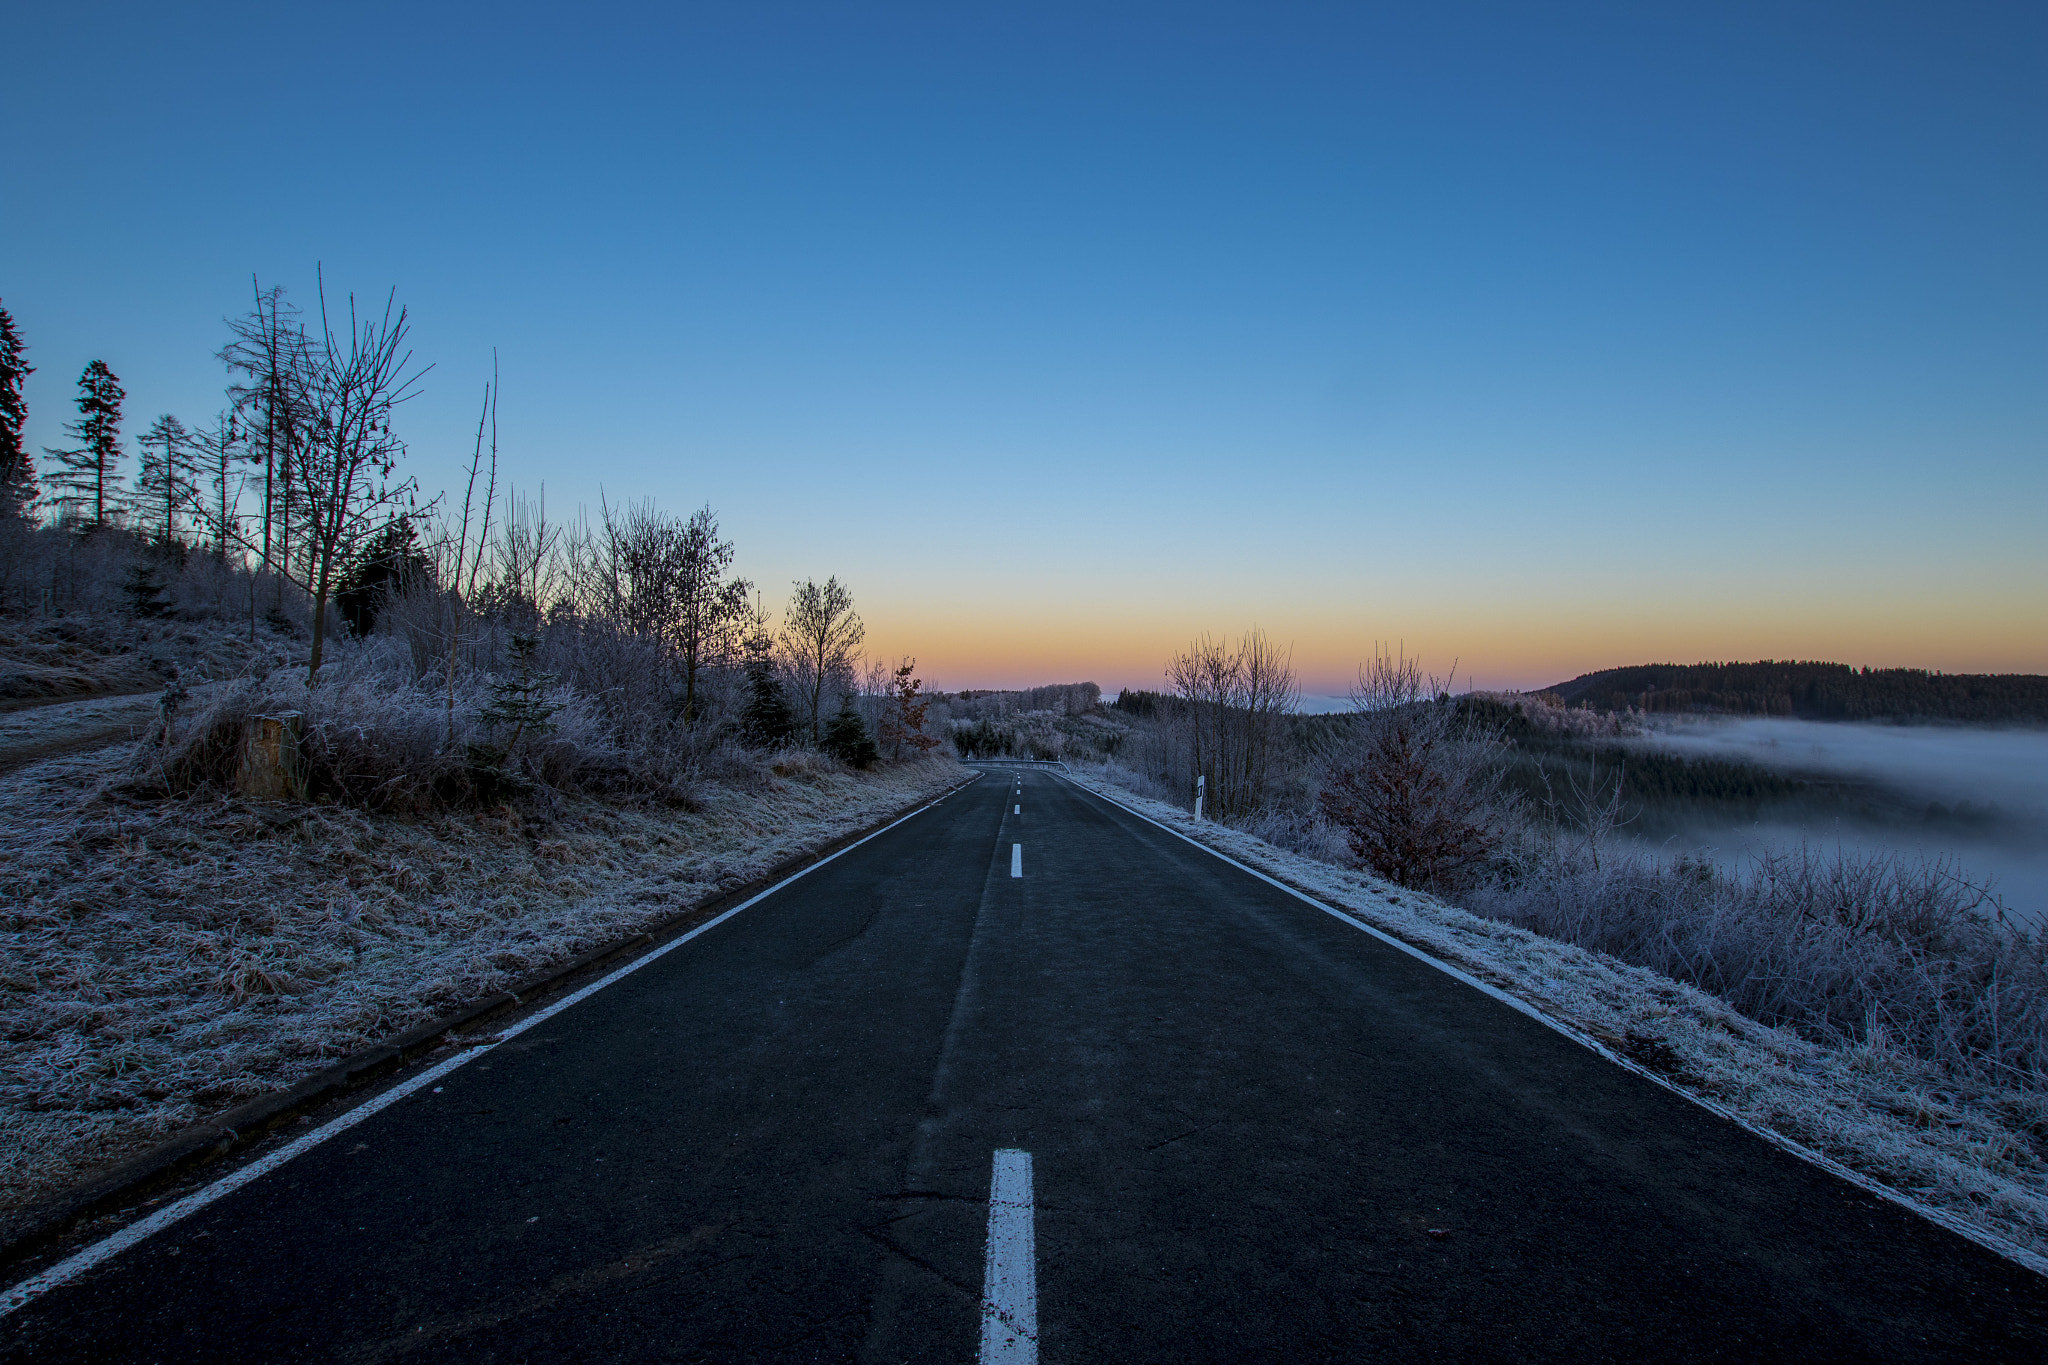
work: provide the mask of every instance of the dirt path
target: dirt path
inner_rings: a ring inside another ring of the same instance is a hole
[[[75,705],[83,702],[158,693],[162,684],[157,682],[126,684],[85,692],[76,692],[56,695],[0,699],[0,716],[57,706]]]
[[[31,699],[0,713],[0,775],[43,760],[76,751],[130,741],[138,737],[157,712],[157,689],[151,689],[85,698]]]

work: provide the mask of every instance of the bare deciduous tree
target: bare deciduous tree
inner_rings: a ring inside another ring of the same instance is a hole
[[[204,479],[203,486],[194,485],[188,507],[203,532],[214,540],[215,558],[225,563],[229,541],[240,543],[239,507],[244,477],[237,469],[242,434],[233,412],[220,412],[213,424],[189,433],[194,471]]]
[[[794,583],[792,598],[786,611],[782,640],[791,672],[799,684],[814,746],[823,741],[823,705],[826,691],[836,677],[851,677],[854,651],[864,638],[865,627],[853,609],[853,594],[833,576],[822,586],[811,580]]]
[[[307,676],[316,677],[322,662],[330,600],[339,570],[388,520],[417,511],[416,482],[395,475],[405,445],[391,430],[392,409],[410,397],[425,371],[413,369],[407,344],[408,312],[395,304],[394,290],[379,315],[358,314],[353,294],[348,297],[346,321],[330,313],[322,285],[320,300],[321,329],[308,352],[304,392],[311,420],[304,444],[290,464],[288,481],[305,542],[295,576],[313,599],[312,643]]]
[[[1284,717],[1294,709],[1299,693],[1289,656],[1254,627],[1233,648],[1206,635],[1168,662],[1165,673],[1180,703],[1178,722],[1186,737],[1191,770],[1188,779],[1205,778],[1208,812],[1220,820],[1250,814],[1263,804],[1274,761],[1284,737]]]
[[[672,704],[672,715],[692,725],[701,717],[703,672],[710,666],[737,659],[748,612],[749,582],[726,576],[734,554],[732,543],[721,538],[715,513],[705,506],[684,522],[643,503],[614,508],[605,504],[594,545],[573,548],[583,567],[583,597],[635,633],[660,642],[681,689]]]
[[[563,595],[561,554],[564,528],[547,520],[544,484],[538,498],[530,498],[512,489],[498,537],[491,546],[496,592],[504,607],[518,616],[524,628],[531,629]]]

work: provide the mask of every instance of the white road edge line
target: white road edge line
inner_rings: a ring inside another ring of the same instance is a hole
[[[1021,843],[1013,843],[1010,873],[1011,878],[1019,878],[1023,876],[1022,864]]]
[[[318,1129],[85,1248],[48,1269],[10,1287],[0,1297],[1,1318],[287,1162],[337,1136],[499,1045],[491,1044],[467,1049],[340,1115]],[[659,946],[574,993],[499,1032],[499,1043],[527,1031],[698,937],[805,876],[942,802],[951,791],[780,881],[686,933]]]
[[[1062,774],[1061,779],[1230,865],[1505,1004],[1614,1063],[1700,1107],[1726,1119],[1771,1144],[1871,1194],[1918,1215],[2036,1273],[2048,1276],[2048,1258],[1988,1231],[1973,1226],[1939,1209],[1922,1205],[1822,1153],[1750,1120],[1710,1099],[1688,1092],[1663,1076],[1615,1052],[1590,1035],[1408,943],[1362,921],[1098,791]]]
[[[994,1150],[982,1304],[979,1362],[983,1365],[1036,1365],[1038,1343],[1035,1272],[1035,1236],[1031,1153],[1008,1148]]]

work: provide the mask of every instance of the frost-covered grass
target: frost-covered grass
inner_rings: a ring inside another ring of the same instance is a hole
[[[1540,842],[1515,865],[1513,878],[1462,894],[1465,908],[1701,986],[1759,1022],[1790,1027],[1810,1039],[1839,1046],[1871,1044],[1919,1056],[1951,1077],[2048,1095],[2048,947],[2038,934],[2010,925],[1991,895],[1958,873],[1953,862],[1802,848],[1762,854],[1732,871],[1697,857],[1664,858],[1625,848],[1609,848],[1604,858],[1587,842],[1559,839]]]
[[[1887,1043],[1881,1031],[1851,1040],[1823,1041],[1749,1018],[1724,999],[1641,966],[1454,907],[1428,896],[1276,846],[1245,832],[1190,818],[1188,812],[1117,784],[1120,769],[1077,770],[1076,780],[1480,978],[1635,1061],[1743,1121],[1820,1153],[1938,1214],[2015,1244],[2038,1259],[2048,1254],[2048,1097],[2034,1090],[1960,1074]]]
[[[0,780],[0,1206],[19,1205],[259,1092],[287,1086],[356,1049],[587,949],[669,918],[960,780],[958,766],[938,759],[856,775],[809,754],[790,753],[695,784],[692,810],[555,793],[513,806],[398,816],[331,804],[251,803],[206,790],[173,800],[136,787],[130,745],[39,763]]]
[[[100,691],[159,687],[173,667],[189,682],[234,676],[254,669],[260,671],[283,662],[293,645],[266,627],[252,640],[244,624],[214,620],[135,619],[114,615],[43,618],[0,618],[0,701],[84,695]]]

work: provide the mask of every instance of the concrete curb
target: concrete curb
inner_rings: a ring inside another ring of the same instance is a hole
[[[452,1041],[453,1034],[558,992],[567,982],[617,958],[656,946],[664,936],[684,929],[766,889],[911,812],[949,796],[979,777],[979,772],[935,795],[926,795],[816,849],[784,861],[755,880],[672,915],[652,928],[592,949],[520,981],[512,989],[491,994],[364,1049],[282,1091],[262,1095],[191,1128],[88,1181],[24,1207],[0,1224],[0,1265],[10,1265],[38,1251],[88,1219],[124,1208],[195,1170],[248,1147],[288,1121],[399,1071],[408,1063]]]

